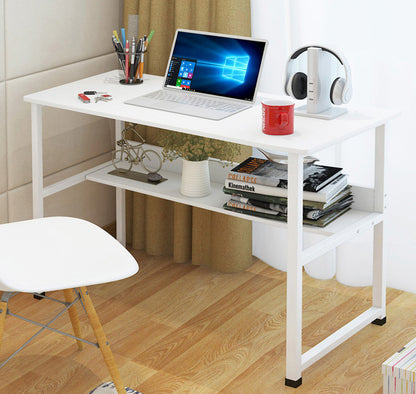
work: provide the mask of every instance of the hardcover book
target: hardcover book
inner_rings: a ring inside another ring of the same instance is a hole
[[[266,195],[226,188],[227,187],[223,187],[223,192],[232,196],[237,196],[262,202],[276,204],[285,206],[287,203],[287,198],[283,197]],[[337,194],[333,198],[326,202],[322,202],[314,201],[303,200],[303,206],[312,209],[324,209],[336,202],[339,201],[346,196],[351,194],[351,186],[348,185]]]
[[[250,203],[246,203],[237,201],[232,199],[231,199],[226,203],[228,207],[229,207],[247,210],[252,212],[256,212],[265,213],[271,215],[279,215],[280,212],[273,210],[261,207],[256,206]]]
[[[287,213],[287,205],[285,204],[279,204],[268,202],[261,201],[250,198],[235,195],[231,195],[231,197],[230,201],[234,201],[255,206],[255,207],[264,208],[268,210],[271,210],[282,213]]]
[[[223,205],[224,209],[253,216],[261,217],[267,219],[277,220],[287,222],[287,215],[282,214],[277,212],[273,214],[261,212],[260,211],[251,209],[244,206],[245,204],[234,202],[229,201]],[[316,220],[304,218],[302,223],[305,224],[317,227],[324,227],[346,212],[351,208],[347,207],[339,210],[332,211]]]
[[[227,179],[225,182],[225,187],[229,189],[267,195],[287,198],[287,188],[268,186],[259,184]],[[322,202],[327,202],[347,186],[347,176],[341,174],[324,187],[319,192],[305,191],[303,193],[303,200]]]
[[[287,188],[287,164],[277,163],[264,159],[254,157],[250,157],[232,169],[227,175],[227,179],[230,180],[269,186],[273,186],[281,188]],[[315,192],[320,190],[338,176],[339,176],[343,168],[312,164],[304,164],[304,179],[303,187],[304,191],[308,191]]]
[[[229,203],[233,202],[245,204],[245,205],[255,207],[253,210],[256,211],[273,214],[273,212],[279,212],[277,213],[287,214],[287,205],[273,203],[255,200],[240,196],[232,195]],[[304,218],[315,220],[334,210],[339,210],[349,206],[353,203],[353,197],[350,193],[339,201],[333,203],[324,209],[314,208],[308,207],[303,204],[303,212]]]

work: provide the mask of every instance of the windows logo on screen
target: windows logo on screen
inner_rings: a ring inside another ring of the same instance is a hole
[[[240,83],[244,82],[250,58],[249,56],[229,56],[225,58],[225,63],[224,63],[222,76]]]

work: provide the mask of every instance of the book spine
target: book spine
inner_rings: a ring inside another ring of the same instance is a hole
[[[350,209],[350,206],[339,211],[335,211],[326,215],[317,220],[312,220],[304,218],[302,223],[304,224],[316,227],[324,227],[346,212]],[[229,206],[228,206],[226,202],[223,206],[224,209],[240,213],[258,217],[287,222],[287,215],[273,215],[266,213],[255,211]]]
[[[224,186],[223,189],[224,193],[248,198],[266,202],[281,204],[287,204],[287,198],[275,196],[268,196],[268,195],[252,193],[233,189],[230,189]]]
[[[257,184],[269,186],[277,187],[281,181],[281,179],[276,177],[265,176],[255,175],[239,172],[236,172],[231,170],[227,175],[227,179],[230,180],[249,183],[253,184]]]
[[[254,184],[226,179],[225,183],[225,187],[231,189],[249,192],[274,196],[283,197],[287,198],[287,189],[268,186],[264,185]],[[326,193],[318,192],[317,193],[311,192],[303,192],[303,200],[325,202],[327,201],[327,197]]]
[[[223,206],[224,209],[240,213],[249,215],[263,218],[268,219],[282,221],[286,221],[286,217],[282,217],[279,215],[272,215],[265,213],[260,212],[256,212],[239,208],[233,207],[228,206],[226,202]]]
[[[271,215],[277,215],[280,213],[278,212],[273,210],[267,209],[261,207],[253,206],[253,205],[235,201],[231,200],[226,203],[228,207],[230,207],[240,209],[247,211],[262,213],[268,214]]]
[[[255,212],[260,212],[274,214],[275,211],[283,215],[287,215],[287,205],[268,203],[270,202],[259,201],[240,196],[232,195],[227,205],[237,208],[251,210]],[[339,202],[334,204],[326,209],[318,209],[305,206],[303,208],[303,215],[305,219],[317,220],[323,216],[335,211],[339,211],[347,207],[350,207],[353,201],[353,196],[347,196]]]
[[[287,198],[275,196],[271,196],[263,194],[259,194],[248,192],[232,189],[228,189],[227,187],[223,187],[224,193],[231,195],[243,197],[248,199],[252,199],[258,201],[274,204],[287,205]],[[315,202],[303,200],[303,205],[312,208],[319,209],[323,209],[326,203],[320,202]]]
[[[287,165],[271,162],[270,160],[253,157],[250,157],[235,167],[231,169],[227,175],[227,179],[256,184],[261,184],[269,186],[281,186],[280,184],[281,180],[287,178]],[[259,171],[263,173],[260,176]]]
[[[258,207],[286,214],[287,212],[287,204],[279,204],[261,201],[245,197],[240,196],[232,195],[230,200],[236,201],[242,203],[249,204]]]
[[[287,189],[287,164],[277,163],[267,160],[250,157],[246,160],[230,170],[227,175],[227,179],[246,183],[277,187]],[[318,192],[340,174],[342,168],[311,164],[304,164],[304,178],[303,191]]]

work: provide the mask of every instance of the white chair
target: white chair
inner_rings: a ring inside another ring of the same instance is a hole
[[[1,364],[0,368],[22,349],[45,328],[75,338],[79,348],[83,349],[83,343],[88,342],[100,348],[117,392],[122,393],[126,392],[108,342],[89,295],[86,286],[114,281],[129,277],[138,271],[138,265],[129,252],[116,240],[101,228],[84,220],[66,217],[50,217],[0,225],[0,349],[5,322],[6,313],[43,327],[37,333],[12,355]],[[66,307],[48,323],[44,325],[14,314],[8,308],[8,301],[16,292],[35,293],[50,292],[48,291],[64,290],[65,302],[45,296],[46,298],[63,303]],[[81,302],[86,312],[98,343],[92,343],[81,338],[81,332],[75,302]],[[70,335],[48,327],[51,323],[66,311],[68,311],[75,335]]]

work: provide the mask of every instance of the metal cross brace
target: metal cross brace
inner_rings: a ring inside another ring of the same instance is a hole
[[[76,293],[76,297],[73,302],[69,303],[46,296],[42,296],[42,297],[58,303],[64,304],[64,308],[46,324],[42,324],[38,322],[32,320],[13,313],[12,313],[8,306],[6,313],[11,316],[15,317],[38,326],[43,327],[38,331],[18,349],[10,356],[6,360],[0,364],[0,368],[1,368],[28,345],[29,343],[43,331],[46,329],[57,333],[89,344],[94,346],[98,348],[99,347],[98,343],[95,343],[64,332],[53,328],[48,327],[79,300],[85,312],[85,307],[82,301],[80,293],[74,289]],[[8,303],[11,297],[12,297],[18,293],[4,292],[0,301]]]

